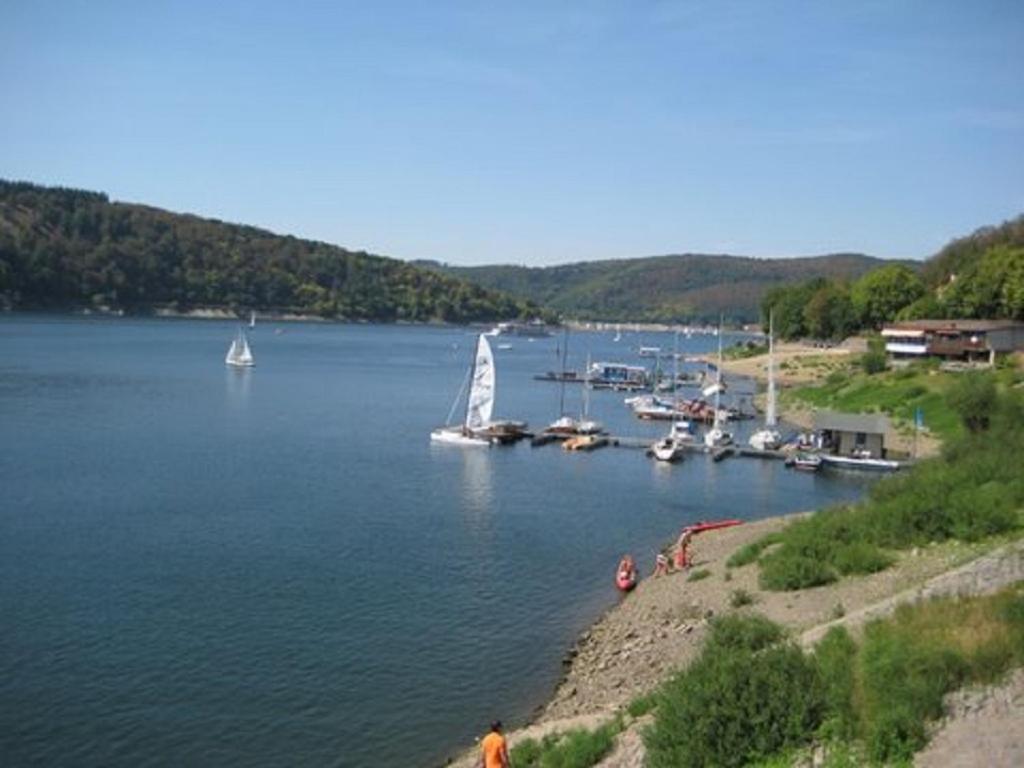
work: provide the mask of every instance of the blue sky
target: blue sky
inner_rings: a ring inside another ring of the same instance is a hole
[[[0,177],[102,190],[116,198],[236,221],[406,259],[432,258],[456,264],[513,263],[534,265],[679,252],[722,252],[769,257],[855,250],[885,257],[927,257],[953,237],[1024,211],[1024,2],[1009,1],[631,2],[135,2],[3,0],[0,17]]]

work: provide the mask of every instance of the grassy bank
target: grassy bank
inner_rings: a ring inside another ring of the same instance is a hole
[[[926,724],[941,715],[943,695],[969,683],[992,683],[1009,669],[1024,665],[1024,590],[1020,584],[994,595],[966,600],[944,599],[901,608],[892,618],[871,623],[858,643],[843,629],[832,630],[810,654],[787,642],[780,627],[758,616],[717,619],[698,661],[666,683],[655,699],[655,722],[645,737],[649,767],[788,765],[795,754],[813,742],[829,742],[833,765],[893,762],[908,759],[926,743]]]
[[[845,575],[873,573],[892,564],[895,552],[952,539],[971,542],[1021,529],[1024,500],[1024,478],[1019,471],[1020,456],[1024,455],[1024,398],[1010,372],[962,377],[945,389],[943,404],[952,417],[960,420],[959,435],[949,440],[940,456],[918,464],[910,471],[881,480],[871,488],[867,499],[853,506],[830,508],[791,525],[780,534],[754,543],[735,553],[728,563],[735,568],[759,561],[761,587],[774,590],[794,590],[831,583]],[[898,377],[879,386],[900,386]]]

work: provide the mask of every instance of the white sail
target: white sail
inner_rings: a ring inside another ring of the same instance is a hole
[[[233,366],[248,367],[254,365],[254,359],[246,338],[244,332],[240,327],[238,336],[232,342],[225,358],[225,363]]]
[[[481,429],[490,423],[492,414],[495,394],[495,370],[492,350],[486,336],[481,333],[477,346],[472,379],[468,401],[465,427],[471,430]]]

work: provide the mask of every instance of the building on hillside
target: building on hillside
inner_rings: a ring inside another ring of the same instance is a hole
[[[918,320],[892,323],[881,330],[886,342],[886,350],[893,361],[904,361],[931,357],[945,360],[992,364],[997,354],[1024,350],[1024,323],[1005,320]]]
[[[833,455],[866,459],[885,459],[887,451],[885,441],[891,427],[889,419],[882,414],[850,414],[825,411],[820,411],[814,415],[814,429],[820,437],[820,446],[823,452]]]

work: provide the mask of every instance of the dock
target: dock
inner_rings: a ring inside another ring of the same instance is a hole
[[[684,444],[682,449],[691,454],[710,454],[714,461],[721,461],[734,456],[749,458],[784,460],[790,457],[788,453],[777,450],[760,451],[750,447],[736,444],[722,447],[713,450],[708,448],[701,443],[695,442],[691,444]],[[649,437],[607,435],[607,446],[629,449],[649,449],[655,438]],[[531,443],[535,446],[541,446],[551,442],[558,441],[562,438],[551,435],[536,436]]]

